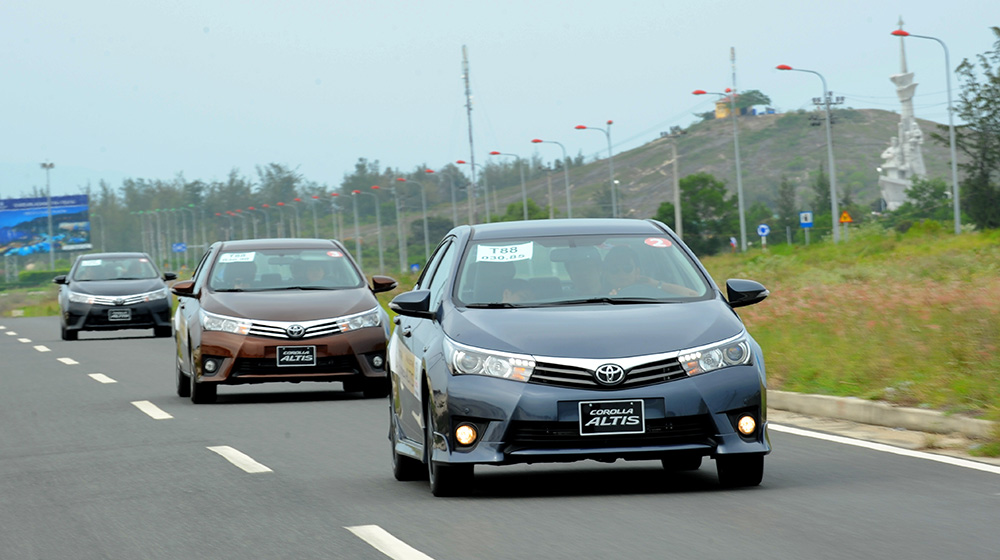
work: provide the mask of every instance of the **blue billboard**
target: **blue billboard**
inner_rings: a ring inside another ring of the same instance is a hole
[[[89,203],[88,195],[51,196],[51,205],[47,197],[35,198],[9,199],[0,200],[0,255],[27,255],[48,253],[51,247],[56,251],[90,250],[92,246],[90,238]],[[50,211],[52,224],[51,239],[49,233],[49,221]]]

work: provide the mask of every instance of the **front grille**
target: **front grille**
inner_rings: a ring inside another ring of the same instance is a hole
[[[591,370],[579,367],[543,362],[537,362],[529,382],[539,384],[571,388],[604,389],[611,390],[647,386],[685,377],[686,375],[676,358],[672,358],[639,365],[627,371],[625,379],[622,383],[612,386],[607,386],[597,383]]]
[[[89,303],[93,305],[114,306],[126,306],[144,302],[150,300],[150,293],[145,293],[141,294],[122,295],[108,296],[88,296],[91,300]]]
[[[317,364],[313,366],[277,366],[275,358],[237,358],[234,364],[231,375],[237,377],[247,375],[264,375],[287,376],[326,374],[360,374],[361,370],[357,359],[352,355],[345,356],[317,357]]]
[[[602,436],[581,436],[579,422],[551,422],[517,421],[511,422],[506,440],[508,444],[506,452],[515,452],[520,450],[545,449],[557,450],[574,449],[590,449],[636,447],[634,448],[707,443],[715,431],[708,415],[646,419],[645,433]]]
[[[285,339],[291,339],[286,330],[294,323],[280,322],[272,322],[254,321],[251,325],[248,334],[263,337]],[[338,319],[329,319],[331,320],[315,321],[301,324],[304,329],[304,334],[297,339],[312,338],[336,334],[341,332]]]

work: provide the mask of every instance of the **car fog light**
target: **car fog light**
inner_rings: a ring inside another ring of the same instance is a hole
[[[209,373],[214,373],[218,366],[217,361],[210,359],[205,361],[204,366],[204,370]]]
[[[741,434],[747,436],[753,434],[756,428],[756,421],[751,415],[745,415],[740,417],[738,423],[738,428]]]
[[[455,429],[455,436],[458,443],[464,446],[472,445],[476,440],[478,435],[476,429],[473,425],[465,423],[467,424],[462,424]]]
[[[377,368],[381,368],[383,365],[384,361],[382,357],[380,356],[377,356],[373,357],[372,362],[373,366]]]

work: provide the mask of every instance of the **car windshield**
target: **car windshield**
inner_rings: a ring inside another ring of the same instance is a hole
[[[358,288],[364,285],[364,280],[345,254],[338,250],[314,249],[268,249],[220,253],[212,270],[209,283],[210,288],[216,291],[256,291],[313,289],[317,290]]]
[[[475,242],[470,245],[458,272],[456,300],[469,307],[501,307],[661,301],[688,301],[708,297],[712,286],[691,259],[667,236],[630,236],[588,236],[521,238]]]
[[[72,276],[73,281],[96,281],[136,279],[151,279],[159,276],[149,259],[145,257],[129,256],[131,257],[93,258],[85,258],[80,260]]]

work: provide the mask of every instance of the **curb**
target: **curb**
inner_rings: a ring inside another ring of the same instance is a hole
[[[837,397],[771,390],[767,391],[767,407],[806,415],[840,419],[866,424],[940,434],[959,433],[973,439],[986,439],[994,437],[998,424],[991,421],[961,417],[930,410],[894,406],[886,402],[865,400],[855,397]]]

